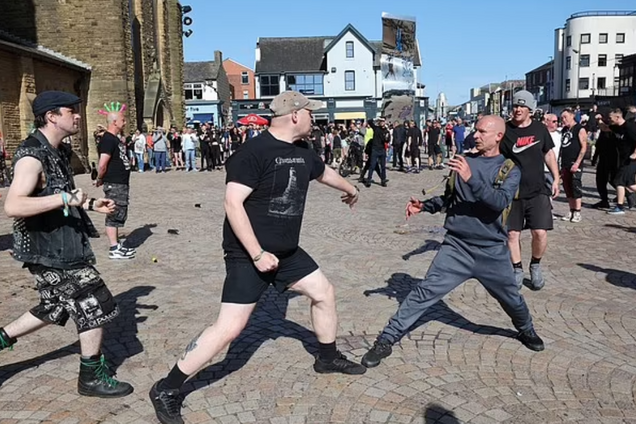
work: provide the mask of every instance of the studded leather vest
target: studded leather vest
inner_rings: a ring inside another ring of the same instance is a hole
[[[89,237],[100,237],[83,207],[70,207],[69,216],[65,217],[62,209],[56,209],[31,217],[15,219],[13,229],[14,243],[13,258],[26,264],[38,264],[54,268],[69,269],[81,267],[95,262],[95,258],[89,242]],[[37,188],[30,197],[42,197],[72,191],[75,187],[72,170],[70,164],[71,148],[63,143],[58,149],[53,148],[41,131],[36,131],[25,140],[16,150],[13,160],[13,170],[19,160],[27,156],[33,157],[42,163],[45,182],[44,188]]]

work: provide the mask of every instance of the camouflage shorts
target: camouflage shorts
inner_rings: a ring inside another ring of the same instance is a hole
[[[129,185],[125,184],[107,183],[105,182],[103,186],[105,197],[114,201],[116,205],[115,212],[109,215],[106,215],[105,224],[108,227],[112,227],[119,228],[124,226],[127,219],[129,199]]]
[[[39,265],[31,265],[27,267],[34,276],[36,285],[39,292],[40,303],[29,311],[37,318],[48,323],[64,326],[70,317],[75,323],[79,333],[101,327],[119,315],[119,309],[111,293],[106,286],[99,273],[94,267],[88,266],[77,269],[60,269],[47,267]]]

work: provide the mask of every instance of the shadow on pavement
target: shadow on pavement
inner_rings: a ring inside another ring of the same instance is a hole
[[[429,251],[438,251],[441,246],[440,241],[428,239],[430,240],[425,240],[423,245],[416,249],[402,256],[402,259],[406,261],[410,259],[413,256],[425,253]]]
[[[459,424],[462,422],[455,416],[454,412],[453,412],[438,404],[433,403],[427,405],[423,416],[425,424]]]
[[[136,317],[140,309],[157,309],[156,305],[145,305],[137,303],[139,298],[147,295],[156,287],[150,286],[140,286],[119,294],[114,297],[120,308],[120,316],[112,323],[106,325],[102,350],[111,368],[115,370],[128,358],[144,351],[143,346],[136,335],[138,331],[137,324],[146,320],[146,317]],[[32,368],[36,368],[50,361],[62,358],[67,356],[80,354],[79,340],[65,346],[37,357],[8,365],[0,366],[0,387],[7,381],[19,373]],[[5,350],[0,353],[3,362],[10,358],[11,351]],[[20,349],[19,340],[14,349]],[[44,327],[40,332],[47,332]],[[79,358],[77,363],[79,371]],[[74,324],[69,321],[69,326]]]
[[[210,385],[245,366],[262,344],[269,340],[274,340],[280,337],[290,337],[300,341],[307,352],[312,355],[317,354],[317,341],[314,332],[296,323],[286,319],[289,300],[302,295],[289,291],[280,294],[270,286],[261,297],[244,330],[230,345],[229,349],[224,359],[204,369],[185,385],[182,393],[186,396],[195,390]]]
[[[613,224],[605,224],[604,226],[606,227],[618,229],[623,230],[629,233],[636,233],[636,227],[625,226],[621,225]]]
[[[518,332],[487,325],[478,325],[468,320],[453,310],[442,300],[441,300],[426,310],[422,316],[409,330],[409,332],[420,326],[431,321],[438,321],[473,333],[489,335],[497,335],[510,338],[515,338]],[[390,299],[395,298],[400,305],[414,286],[418,284],[422,279],[415,278],[408,274],[404,273],[394,273],[387,281],[387,286],[362,292],[366,296],[377,294],[385,295]]]
[[[151,229],[157,227],[157,224],[147,224],[134,230],[126,236],[125,242],[125,246],[129,248],[137,248],[143,244],[153,233]]]
[[[587,270],[592,271],[598,273],[598,272],[606,274],[605,280],[609,283],[615,286],[636,289],[636,274],[624,271],[608,268],[604,268],[596,266],[591,264],[577,263],[577,265]]]

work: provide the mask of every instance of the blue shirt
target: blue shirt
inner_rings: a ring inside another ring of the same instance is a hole
[[[455,142],[460,143],[464,142],[465,136],[465,127],[462,125],[457,125],[453,127],[453,131],[455,138]]]

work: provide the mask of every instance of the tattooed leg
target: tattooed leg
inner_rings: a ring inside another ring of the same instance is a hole
[[[204,331],[201,331],[195,338],[191,340],[189,344],[187,346],[181,358],[181,360],[185,360],[188,353],[193,351],[193,350],[197,348],[199,339]]]

